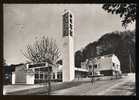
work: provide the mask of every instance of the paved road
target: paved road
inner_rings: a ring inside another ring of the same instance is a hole
[[[66,89],[58,90],[51,93],[51,95],[132,95],[134,91],[133,91],[135,87],[135,75],[133,74],[129,74],[131,75],[126,76],[121,79],[114,80],[100,81],[96,81],[93,85],[90,83],[85,83],[78,86]]]
[[[96,81],[94,84],[91,84],[91,82],[87,80],[79,80],[84,82],[81,82],[81,84],[76,85],[75,86],[75,82],[74,85],[70,86],[69,87],[65,89],[57,90],[52,92],[51,95],[129,95],[133,94],[135,85],[135,75],[133,74],[128,75],[130,76],[126,76],[121,79],[115,80]],[[46,89],[42,86],[44,85],[9,85],[4,87],[4,95],[7,92],[12,92],[12,93],[11,95],[15,94],[16,95],[31,95],[32,93],[36,93],[38,95],[47,95]],[[19,90],[23,90],[25,90],[24,91],[20,91],[20,93]],[[66,86],[67,87],[66,83],[64,86],[64,87]],[[58,87],[62,87],[59,85],[58,85]],[[56,84],[61,84],[62,83],[58,83]],[[76,82],[78,80],[74,81]],[[15,93],[13,93],[14,91],[15,91]],[[26,90],[23,89],[28,89]],[[18,91],[17,93],[16,91]],[[72,88],[69,88],[70,87]]]

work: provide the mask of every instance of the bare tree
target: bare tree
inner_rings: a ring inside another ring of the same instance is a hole
[[[38,63],[47,62],[49,63],[47,64],[54,64],[52,65],[56,67],[56,63],[58,60],[60,56],[60,51],[57,45],[56,46],[56,41],[52,39],[47,38],[49,37],[44,37],[43,35],[43,37],[37,40],[32,44],[27,44],[24,52],[23,53],[24,56],[30,61],[34,63]],[[50,66],[48,65],[48,95],[50,95],[51,89],[51,77]]]
[[[34,63],[36,63],[47,62],[52,64],[56,64],[56,63],[60,56],[60,51],[56,43],[56,41],[51,38],[51,39],[47,37],[43,37],[45,36],[42,37],[34,42],[33,44],[27,44],[24,52],[23,53],[24,56],[30,61]]]

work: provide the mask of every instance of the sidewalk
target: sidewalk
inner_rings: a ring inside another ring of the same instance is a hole
[[[2,94],[7,95],[40,95],[44,94],[47,95],[48,91],[48,86],[46,85],[41,85],[37,84],[35,85],[14,85],[4,86],[4,93]],[[51,83],[51,91],[53,91],[63,89],[74,87],[81,85],[82,83],[86,83],[86,80],[85,82],[83,81],[72,81],[70,82],[65,82]]]
[[[38,88],[39,87],[43,87],[45,85],[41,85],[37,84],[38,85],[5,85],[3,88],[3,95],[4,95],[8,92],[12,92],[19,91],[27,89]]]
[[[23,85],[19,84],[15,84],[13,85],[7,85],[3,86],[3,95],[7,95],[5,94],[15,92],[27,90],[31,89],[29,90],[33,89],[37,88],[35,89],[45,87],[48,85],[46,84],[35,84],[31,85],[21,84]],[[62,82],[57,82],[59,83],[52,83],[52,85],[60,84]]]

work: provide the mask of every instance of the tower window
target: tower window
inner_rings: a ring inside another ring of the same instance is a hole
[[[67,23],[68,23],[68,18],[64,17],[64,22]]]
[[[72,18],[72,15],[70,13],[70,18]]]
[[[70,19],[70,23],[72,23],[72,19]]]
[[[68,12],[64,14],[64,17],[68,18]]]
[[[74,35],[73,34],[71,29],[70,32],[70,36]]]
[[[69,30],[65,29],[63,35],[64,36],[68,36],[68,31]]]
[[[70,23],[70,27],[72,30],[72,25]]]

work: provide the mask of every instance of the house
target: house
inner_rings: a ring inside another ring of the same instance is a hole
[[[121,75],[120,62],[118,58],[115,54],[110,54],[106,55],[100,56],[93,58],[91,58],[85,62],[87,62],[87,65],[86,65],[88,68],[90,75],[99,75],[101,74],[105,76],[116,76],[114,75],[118,76],[116,75]]]

